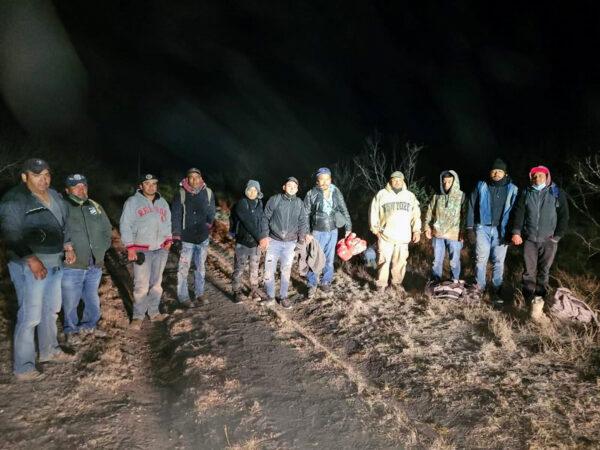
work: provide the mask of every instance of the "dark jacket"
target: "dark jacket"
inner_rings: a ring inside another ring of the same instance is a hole
[[[171,207],[172,227],[172,232],[174,239],[180,239],[185,242],[197,244],[203,242],[208,238],[210,229],[215,217],[215,200],[214,195],[210,189],[204,185],[195,194],[187,183],[187,179],[184,179],[181,184],[179,190],[175,193]],[[183,203],[181,200],[183,196]]]
[[[269,236],[276,240],[288,242],[295,241],[304,242],[305,237],[308,232],[307,215],[302,200],[295,196],[289,197],[285,194],[276,194],[269,199],[265,207],[265,215],[269,222]]]
[[[309,216],[308,220],[311,231],[331,231],[338,228],[344,227],[346,232],[351,232],[352,228],[352,222],[342,194],[336,186],[332,184],[330,188],[332,191],[332,207],[330,213],[324,212],[324,198],[323,191],[318,187],[314,187],[308,191],[304,200],[304,206]]]
[[[513,184],[507,175],[501,182],[497,183],[483,181],[479,181],[469,198],[467,213],[466,228],[472,228],[477,224],[487,226],[497,226],[500,239],[504,239],[507,225],[517,196],[518,191],[517,187]]]
[[[87,269],[92,264],[96,266],[103,266],[105,253],[111,245],[112,231],[112,226],[103,208],[97,203],[90,199],[84,201],[73,196],[67,196],[64,201],[69,211],[67,226],[71,237],[71,241],[76,255],[76,262],[70,265],[65,263],[65,268],[80,269]]]
[[[54,189],[49,189],[49,194],[59,207],[62,214],[62,225],[51,211],[36,197],[30,191],[25,184],[20,184],[7,192],[0,201],[0,216],[2,237],[7,244],[9,259],[15,260],[35,254],[57,254],[63,252],[64,244],[71,241],[66,226],[68,211],[62,198]]]
[[[261,200],[249,200],[246,196],[235,204],[232,212],[235,236],[236,236],[236,243],[252,248],[257,247],[258,241],[269,236],[269,226],[267,218],[266,218]]]
[[[550,186],[546,186],[543,190],[539,191],[530,186],[522,192],[517,201],[514,214],[514,221],[512,229],[512,234],[522,235],[523,239],[535,242],[542,242],[550,238],[561,239],[567,231],[569,216],[568,202],[564,193],[560,191],[553,182]]]

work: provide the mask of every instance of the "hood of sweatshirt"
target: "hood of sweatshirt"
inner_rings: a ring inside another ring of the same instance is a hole
[[[443,195],[447,195],[445,194],[451,195],[460,191],[460,182],[458,174],[453,170],[445,170],[441,172],[439,177],[440,181],[440,193]],[[454,181],[449,191],[450,192],[445,192],[443,185],[442,179],[443,179],[442,175],[446,173],[450,173],[454,178]]]

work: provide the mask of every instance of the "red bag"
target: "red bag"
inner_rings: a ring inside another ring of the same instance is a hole
[[[336,253],[342,260],[347,261],[353,256],[361,253],[366,250],[367,246],[366,241],[357,237],[355,233],[351,233],[346,238],[339,240],[336,246]]]

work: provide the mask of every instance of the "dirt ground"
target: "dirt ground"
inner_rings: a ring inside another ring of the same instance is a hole
[[[10,318],[14,313],[14,295],[7,279],[1,286],[3,313],[0,330],[6,337],[0,344],[0,448],[117,448],[284,449],[325,448],[329,449],[448,448],[582,448],[600,446],[600,430],[598,337],[592,329],[541,327],[529,323],[518,309],[510,313],[494,311],[486,305],[460,305],[450,301],[430,300],[420,292],[420,273],[408,276],[413,288],[405,298],[389,293],[375,295],[369,288],[371,273],[347,264],[337,271],[333,292],[310,301],[300,299],[290,311],[275,306],[266,308],[248,300],[238,306],[230,301],[231,244],[213,242],[208,261],[207,305],[184,311],[175,309],[175,258],[173,254],[165,272],[163,304],[171,314],[162,322],[145,322],[140,333],[128,330],[130,276],[113,252],[101,286],[104,338],[89,336],[77,348],[65,348],[77,354],[75,363],[42,366],[47,379],[36,383],[14,383],[11,373]],[[295,276],[291,293],[304,293],[303,281]]]

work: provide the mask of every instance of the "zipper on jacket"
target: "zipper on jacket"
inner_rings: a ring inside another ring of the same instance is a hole
[[[92,245],[91,241],[88,227],[86,217],[85,219],[85,214],[83,210],[83,204],[78,207],[80,208],[84,224],[85,229],[91,254],[91,257],[94,258]],[[88,263],[89,265],[89,260]]]

